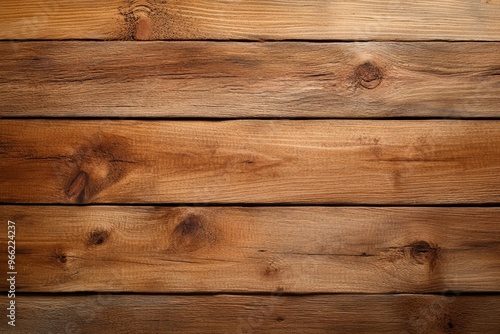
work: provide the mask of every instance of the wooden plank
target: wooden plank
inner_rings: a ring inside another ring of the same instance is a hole
[[[13,220],[16,224],[18,292],[62,292],[85,291],[146,292],[263,292],[280,291],[298,293],[336,292],[349,293],[432,292],[452,290],[479,292],[500,290],[500,208],[467,208],[411,207],[393,208],[347,207],[126,207],[101,206],[70,207],[5,206],[1,208],[1,221]],[[6,249],[6,232],[0,239],[2,249]],[[6,261],[0,265],[3,272],[7,272]],[[7,283],[4,279],[0,287],[7,291]]]
[[[0,98],[2,102],[0,116],[127,117],[335,117],[359,118],[374,117],[500,117],[500,43],[264,43],[156,42],[137,43],[129,42],[27,42],[23,43],[0,43]]]
[[[122,1],[77,0],[41,1],[3,0],[0,15],[0,39],[136,39],[141,40],[164,39],[246,39],[251,40],[270,39],[274,40],[293,39],[330,40],[480,40],[491,41],[500,39],[500,8],[498,0],[417,0],[413,1],[369,0],[285,0],[281,1],[263,0],[234,1],[186,0]]]
[[[355,333],[422,334],[426,333],[445,334],[496,334],[500,325],[500,298],[496,296],[452,296],[418,295],[328,295],[304,296],[253,296],[231,295],[200,296],[130,295],[48,296],[19,296],[15,332],[32,333],[162,333],[212,333],[216,334],[251,333]],[[2,320],[0,328],[6,328],[6,322]],[[7,299],[2,295],[2,301]]]
[[[0,202],[7,203],[252,203],[385,204],[500,203],[500,121],[492,121],[225,121],[221,122],[181,121],[126,121],[2,120],[0,126]]]

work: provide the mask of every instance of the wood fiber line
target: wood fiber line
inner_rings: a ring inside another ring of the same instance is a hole
[[[16,223],[17,292],[68,292],[83,291],[146,292],[150,293],[191,292],[365,293],[424,292],[444,293],[448,291],[487,292],[500,292],[500,208],[448,208],[412,207],[394,208],[337,207],[139,207],[89,206],[85,207],[49,206],[3,206],[0,211],[2,221],[9,219]],[[6,249],[6,232],[1,237],[0,247]],[[7,272],[6,261],[1,261],[0,270]],[[3,279],[0,288],[7,291],[7,282]]]
[[[500,117],[500,43],[284,43],[135,42],[24,42],[20,43],[0,43],[0,98],[2,102],[0,116],[19,117],[208,117],[218,118],[259,117],[381,118],[390,117]]]
[[[467,204],[500,202],[500,121],[276,121],[226,121],[222,122],[188,121],[107,121],[1,120],[0,128],[0,203],[258,203],[371,204]]]
[[[265,296],[218,295],[214,296],[120,295],[59,296],[19,296],[18,317],[16,331],[27,333],[131,333],[135,334],[164,333],[205,333],[209,334],[272,333],[282,334],[297,333],[319,334],[338,333],[437,334],[496,334],[500,325],[500,298],[496,296],[457,296],[452,293],[448,296],[430,295],[333,295],[301,296],[280,296],[276,294]],[[4,320],[0,328],[6,328]],[[6,299],[3,295],[0,300]]]
[[[203,40],[207,39],[228,40],[234,39],[257,40],[276,40],[299,39],[322,40],[476,40],[491,41],[500,39],[500,3],[496,0],[422,0],[408,1],[374,0],[285,0],[281,1],[265,0],[233,1],[189,0],[111,0],[107,1],[93,0],[24,1],[20,0],[3,0],[0,15],[0,39],[73,39],[134,40],[184,40],[188,39]]]

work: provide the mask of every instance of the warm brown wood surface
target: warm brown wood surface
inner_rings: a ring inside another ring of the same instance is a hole
[[[409,204],[468,203],[500,203],[500,121],[490,121],[225,121],[102,121],[5,120],[0,123],[0,202],[7,203],[283,203]]]
[[[487,41],[500,39],[500,3],[496,0],[417,0],[411,1],[371,0],[281,0],[218,1],[206,0],[139,0],[135,1],[119,0],[73,0],[43,1],[3,0],[0,12],[0,39],[136,39],[140,40],[161,39],[244,39],[257,40],[261,39],[360,40],[482,40]]]
[[[500,10],[500,0],[108,0],[3,0],[0,6],[0,217],[0,273],[15,275],[16,327],[7,326],[8,289],[15,288],[4,278],[0,282],[1,333],[79,334],[84,333],[281,333],[498,334],[500,326]],[[15,235],[6,233],[9,219],[16,222],[15,268],[8,269],[6,250]]]
[[[282,296],[277,295],[255,296],[218,295],[212,296],[114,295],[64,296],[19,296],[19,318],[17,326],[11,333],[134,333],[201,333],[205,334],[276,333],[308,333],[312,334],[335,333],[441,334],[496,334],[500,324],[500,298],[496,296],[462,296],[451,293],[446,296],[438,295],[370,295]],[[5,322],[0,322],[0,328],[5,329]]]
[[[433,208],[425,207],[375,208],[351,207],[127,207],[102,206],[70,207],[2,206],[0,219],[16,221],[18,292],[106,291],[133,292],[265,292],[277,291],[307,293],[314,292],[373,293],[463,291],[500,291],[500,208]],[[0,247],[6,249],[6,238],[2,235]],[[7,287],[4,280],[0,286],[4,291]],[[0,269],[7,271],[2,261]]]
[[[500,43],[268,43],[154,42],[141,43],[127,42],[29,42],[25,43],[0,43],[0,98],[2,102],[0,116],[129,117],[339,117],[353,118],[380,117],[498,117],[500,113]]]

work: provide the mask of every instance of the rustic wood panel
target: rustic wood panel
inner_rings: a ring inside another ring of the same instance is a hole
[[[306,293],[315,292],[361,292],[366,293],[464,291],[500,291],[500,208],[439,208],[419,207],[385,208],[351,207],[123,207],[104,206],[69,207],[5,206],[1,208],[1,219],[16,221],[18,292],[104,291],[151,292],[266,292],[277,291]],[[4,233],[0,247],[6,248]],[[0,286],[5,291],[7,282],[3,281]]]
[[[240,334],[245,333],[332,333],[447,334],[496,334],[500,325],[500,298],[496,296],[450,296],[420,295],[328,295],[306,296],[247,296],[227,295],[205,296],[96,295],[82,296],[18,296],[18,318],[15,332],[32,333],[194,333]],[[0,325],[4,328],[5,322]]]
[[[0,98],[2,102],[0,116],[129,117],[335,117],[359,118],[372,117],[500,117],[500,43],[265,43],[153,42],[144,43],[124,42],[103,43],[93,42],[35,42],[31,43],[0,43]]]
[[[7,203],[273,203],[419,204],[458,203],[500,203],[500,121],[235,121],[213,122],[179,121],[106,121],[2,120],[0,124],[0,202]]]
[[[269,39],[386,40],[500,40],[500,3],[496,0],[417,0],[413,1],[369,0],[286,0],[282,1],[262,0],[239,1],[183,0],[164,1],[160,0],[112,0],[108,1],[90,0],[29,1],[15,0],[3,0],[0,15],[0,39],[129,39],[147,40],[156,39],[246,39],[252,40]]]

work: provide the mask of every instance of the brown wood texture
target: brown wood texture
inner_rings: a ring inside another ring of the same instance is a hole
[[[494,121],[276,121],[131,121],[3,120],[0,124],[0,202],[7,203],[287,203],[344,204],[429,204],[500,203],[500,121]]]
[[[318,117],[324,118],[427,117],[495,117],[500,116],[500,43],[275,43],[149,42],[27,42],[23,43],[0,43],[0,98],[2,102],[0,116],[127,117]]]
[[[500,299],[496,296],[462,296],[451,293],[446,296],[436,295],[334,295],[312,296],[237,296],[231,295],[197,296],[131,295],[47,296],[19,296],[19,317],[15,332],[30,333],[166,333],[211,333],[215,334],[270,333],[308,333],[313,334],[330,333],[447,334],[496,334],[500,324]],[[5,322],[0,322],[0,328],[5,328]]]
[[[481,40],[488,41],[500,39],[500,3],[496,0],[417,0],[413,1],[369,0],[285,0],[281,1],[263,0],[236,1],[186,0],[139,0],[135,1],[123,0],[75,0],[41,1],[3,0],[0,15],[0,39],[136,39],[140,40],[163,39],[246,39],[253,40],[268,39],[285,40],[289,39],[328,40]]]
[[[0,216],[0,273],[15,271],[16,328],[8,325],[5,315],[12,300],[6,293],[14,283],[0,279],[0,308],[4,309],[0,332],[59,334],[106,333],[284,333],[498,334],[500,326],[500,88],[500,0],[253,0],[237,1],[183,0],[3,0],[0,7]],[[8,269],[6,251],[13,238],[5,222],[16,221],[15,269]]]
[[[16,224],[18,292],[116,291],[120,292],[223,292],[350,293],[439,292],[448,290],[478,292],[500,292],[500,208],[461,208],[401,207],[397,208],[337,207],[131,207],[99,206],[76,207],[58,206],[2,206],[1,220],[14,220]],[[8,246],[3,233],[0,245],[4,250]],[[3,290],[7,289],[6,280],[0,286]],[[7,270],[3,261],[0,268]]]

